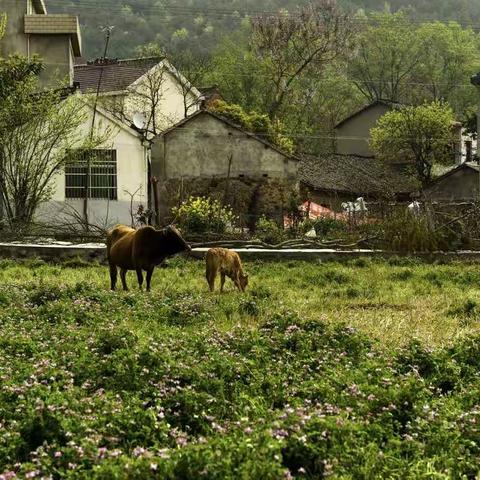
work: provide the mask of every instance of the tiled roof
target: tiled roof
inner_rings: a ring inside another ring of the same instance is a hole
[[[465,162],[460,165],[450,168],[442,174],[433,179],[429,187],[438,183],[462,170],[472,170],[480,173],[480,165],[477,163],[469,162]]]
[[[325,191],[363,196],[384,196],[390,194],[407,194],[417,191],[419,186],[413,175],[402,172],[398,166],[389,165],[377,159],[331,154],[317,157],[309,156],[304,156],[299,167],[299,177],[302,182],[313,189]]]
[[[75,65],[74,70],[74,81],[78,82],[80,90],[84,93],[95,92],[97,87],[100,76],[103,68],[102,80],[100,88],[100,92],[111,92],[124,90],[152,68],[164,59],[160,57],[152,57],[148,58],[119,60],[108,60],[104,63],[97,61],[89,63],[85,65]]]

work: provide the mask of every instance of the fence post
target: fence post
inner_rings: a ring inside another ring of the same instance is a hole
[[[152,177],[151,180],[152,187],[154,200],[155,218],[155,220],[157,228],[160,227],[160,220],[159,201],[158,180],[156,177]]]

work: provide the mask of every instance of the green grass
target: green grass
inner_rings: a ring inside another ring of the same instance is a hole
[[[408,259],[385,261],[357,260],[349,264],[293,262],[253,262],[245,264],[251,280],[246,295],[237,294],[229,282],[227,294],[209,294],[202,263],[175,259],[154,274],[152,293],[138,292],[134,273],[129,274],[130,293],[108,291],[108,268],[75,262],[55,266],[38,260],[20,263],[0,261],[0,480],[15,474],[20,478],[179,478],[366,478],[474,478],[480,471],[479,395],[480,391],[480,269],[474,265],[424,265]]]

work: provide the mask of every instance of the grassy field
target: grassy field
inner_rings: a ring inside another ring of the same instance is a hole
[[[358,260],[348,264],[289,262],[280,263],[254,262],[245,264],[251,280],[246,294],[229,292],[209,294],[202,263],[176,259],[154,274],[152,293],[139,293],[133,273],[129,274],[130,292],[109,292],[107,267],[83,265],[80,261],[53,266],[37,260],[23,264],[0,261],[0,478],[145,479],[254,479],[317,478],[368,479],[375,478],[415,479],[480,478],[480,335],[480,267],[473,265],[425,265],[406,259],[379,261]]]

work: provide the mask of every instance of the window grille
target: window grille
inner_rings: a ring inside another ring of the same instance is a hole
[[[79,150],[70,153],[69,158],[66,163],[65,172],[66,189],[65,193],[66,197],[76,199],[81,198],[85,198],[87,177],[89,178],[89,198],[96,199],[102,199],[117,200],[117,169],[116,150],[102,150]],[[88,166],[90,166],[90,174],[87,175]]]

